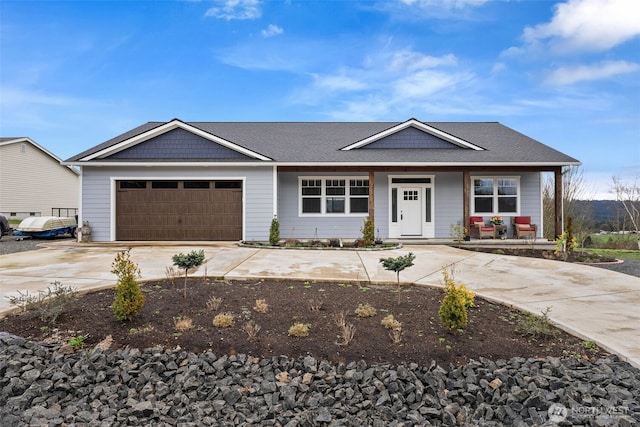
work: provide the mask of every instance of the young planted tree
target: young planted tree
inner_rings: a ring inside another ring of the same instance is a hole
[[[386,270],[396,272],[397,277],[398,293],[398,298],[397,303],[400,304],[400,272],[409,267],[414,266],[413,261],[415,260],[415,256],[411,251],[406,255],[396,257],[382,258],[381,257],[380,262]]]
[[[634,231],[638,239],[637,241],[638,249],[640,249],[640,184],[637,177],[633,183],[625,183],[619,178],[613,177],[613,188],[617,201],[621,203],[623,207],[625,215],[625,219],[629,221],[629,228]]]
[[[187,294],[187,284],[188,270],[198,267],[203,263],[205,259],[204,250],[196,251],[194,250],[187,254],[180,253],[175,255],[172,257],[173,265],[185,271],[184,290],[184,297],[186,300]]]
[[[279,222],[276,216],[275,215],[271,222],[270,229],[269,238],[269,242],[271,246],[276,246],[279,244],[280,238],[280,227]]]
[[[111,272],[119,278],[116,287],[116,291],[112,308],[117,319],[121,321],[129,320],[136,315],[142,310],[145,300],[145,295],[143,294],[137,279],[140,277],[140,268],[131,260],[129,250],[117,254],[112,266]]]
[[[361,229],[362,235],[362,239],[365,247],[370,247],[374,245],[375,241],[375,234],[374,223],[368,215]]]
[[[564,227],[569,217],[573,218],[573,233],[577,238],[581,244],[590,234],[593,223],[593,213],[591,208],[577,203],[581,200],[591,201],[593,197],[590,190],[584,180],[583,173],[581,167],[573,167],[565,172],[562,176],[562,186],[563,190],[562,201],[563,218],[565,222]],[[555,233],[555,217],[554,196],[555,188],[553,176],[547,176],[543,183],[543,215],[544,221],[543,236],[552,241],[558,237]]]
[[[443,289],[445,296],[442,301],[439,310],[439,315],[442,325],[451,331],[461,330],[468,323],[467,308],[476,306],[474,305],[475,294],[467,289],[464,284],[456,284],[453,275],[453,268],[448,271],[446,268],[442,268],[442,273],[444,281],[444,285]]]

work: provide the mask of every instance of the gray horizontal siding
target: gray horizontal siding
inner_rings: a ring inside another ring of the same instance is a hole
[[[321,239],[332,238],[356,239],[361,236],[361,229],[365,221],[365,216],[299,216],[298,176],[346,176],[368,178],[368,174],[356,173],[280,173],[278,181],[279,190],[278,195],[278,214],[280,225],[281,237],[285,239],[306,239],[317,238]],[[378,200],[376,196],[376,209]],[[376,183],[380,181],[376,178]]]
[[[273,191],[272,168],[268,167],[244,168],[223,168],[219,167],[193,168],[179,168],[157,167],[146,168],[124,167],[106,167],[94,168],[84,166],[83,171],[82,206],[80,215],[83,221],[89,221],[89,225],[93,228],[92,239],[96,241],[109,241],[111,237],[111,229],[112,207],[111,178],[164,179],[205,179],[228,178],[245,178],[245,185],[244,190],[246,206],[244,230],[245,240],[268,240],[269,228],[273,213]]]
[[[435,238],[451,238],[451,225],[461,225],[464,223],[463,212],[463,176],[462,172],[435,173],[434,186],[434,194]]]

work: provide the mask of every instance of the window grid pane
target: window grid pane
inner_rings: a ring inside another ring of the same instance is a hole
[[[306,214],[310,213],[317,214],[365,214],[368,212],[369,196],[369,179],[365,178],[349,178],[331,177],[318,179],[312,178],[300,179],[301,213]]]

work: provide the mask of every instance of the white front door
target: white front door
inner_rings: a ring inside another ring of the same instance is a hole
[[[400,230],[402,236],[422,236],[422,217],[421,188],[400,188],[401,193],[399,198],[400,222]]]

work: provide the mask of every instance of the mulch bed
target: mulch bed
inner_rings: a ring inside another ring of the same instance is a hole
[[[428,366],[433,360],[443,366],[462,364],[481,357],[495,359],[516,357],[575,356],[595,359],[604,355],[603,351],[559,330],[555,336],[527,336],[520,325],[524,315],[518,311],[476,297],[476,307],[469,310],[469,325],[461,332],[450,332],[441,325],[438,312],[443,293],[441,289],[416,286],[401,286],[400,303],[396,285],[380,286],[335,283],[263,280],[257,281],[217,281],[204,278],[189,278],[187,288],[187,299],[183,298],[183,279],[151,281],[142,285],[147,300],[140,315],[129,322],[117,322],[110,307],[114,298],[114,290],[104,290],[83,295],[71,302],[53,325],[44,324],[33,311],[0,319],[0,329],[33,340],[67,341],[72,336],[87,335],[86,345],[93,346],[109,335],[114,339],[111,348],[179,347],[196,353],[208,350],[218,354],[244,353],[258,357],[285,356],[295,357],[308,355],[337,362],[349,362],[363,359],[370,363],[416,363]],[[343,311],[348,322],[356,327],[354,339],[347,345],[338,345],[343,338],[333,318]],[[388,330],[381,325],[382,318],[391,313],[402,325],[402,342],[393,343]],[[229,312],[234,315],[235,324],[228,328],[214,328],[212,321],[215,314]],[[301,338],[288,336],[288,330],[296,321],[310,325],[309,337]],[[369,318],[357,318],[354,312],[358,305],[368,303],[377,309],[377,315]],[[262,328],[253,341],[241,328],[251,319]],[[175,322],[178,317],[189,317],[193,323],[193,329],[177,332]],[[258,299],[264,299],[269,306],[268,313],[259,313],[253,309]],[[223,299],[219,309],[213,310],[206,305],[213,296]],[[311,304],[322,305],[319,310],[312,310]]]
[[[618,261],[614,258],[580,251],[574,251],[570,253],[564,253],[556,254],[554,250],[550,250],[530,248],[499,248],[481,247],[455,246],[458,248],[473,251],[505,255],[522,256],[570,262],[591,264],[606,263],[613,263]]]

